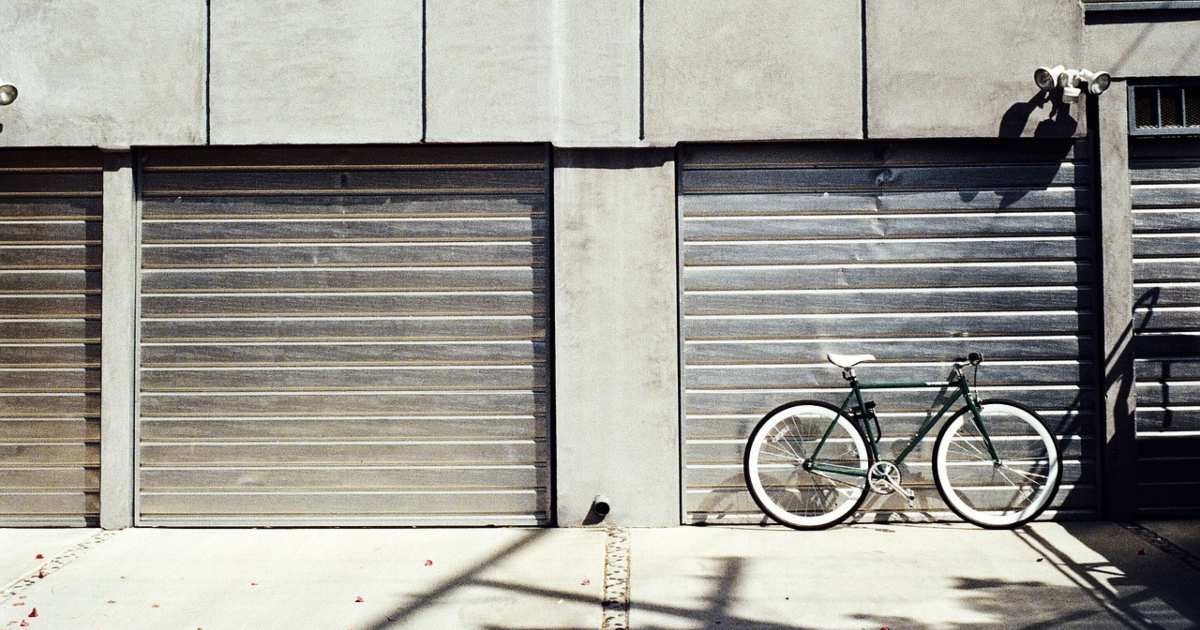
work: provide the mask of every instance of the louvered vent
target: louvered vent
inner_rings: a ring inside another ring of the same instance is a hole
[[[1200,83],[1183,85],[1138,85],[1131,88],[1130,121],[1131,135],[1161,135],[1200,134]]]

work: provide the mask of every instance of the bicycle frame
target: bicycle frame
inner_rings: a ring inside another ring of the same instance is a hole
[[[866,405],[861,391],[876,389],[908,389],[951,386],[955,392],[936,414],[928,417],[893,462],[899,466],[949,410],[961,399],[965,399],[989,453],[996,463],[999,459],[982,420],[981,411],[971,392],[964,375],[957,369],[947,382],[884,382],[869,384],[860,384],[851,370],[847,370],[847,379],[850,383],[851,390],[839,408],[839,414],[851,418],[849,411],[857,406],[865,418]],[[806,468],[824,472],[863,477],[869,472],[852,468],[818,462],[817,458],[837,423],[836,416],[824,433],[806,464]],[[881,461],[876,436],[872,434],[870,423],[863,420],[862,425],[875,460]]]

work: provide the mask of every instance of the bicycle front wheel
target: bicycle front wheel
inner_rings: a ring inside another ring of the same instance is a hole
[[[859,429],[835,407],[819,401],[800,401],[786,404],[770,412],[760,421],[748,440],[744,457],[744,474],[750,494],[763,512],[780,523],[798,529],[817,529],[829,527],[845,519],[859,507],[866,495],[867,480],[866,475],[871,463],[871,455]],[[813,462],[860,474],[812,469]],[[828,430],[828,436],[814,459],[814,451]]]
[[[1013,401],[987,400],[980,403],[980,418],[996,454],[995,459],[988,448],[977,420],[967,407],[961,410],[942,429],[935,444],[933,469],[936,484],[948,506],[963,519],[985,528],[1010,528],[1017,527],[1037,517],[1051,502],[1060,483],[1062,466],[1059,451],[1053,438],[1036,412]]]

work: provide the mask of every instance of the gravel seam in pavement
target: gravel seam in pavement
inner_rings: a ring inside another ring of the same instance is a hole
[[[1149,528],[1139,523],[1123,522],[1118,524],[1164,553],[1176,558],[1194,571],[1200,572],[1200,558]]]
[[[627,630],[629,626],[629,599],[630,555],[629,530],[622,528],[609,528],[606,533],[604,578],[602,608],[603,616],[600,630]]]
[[[90,549],[115,535],[116,531],[100,531],[83,541],[74,545],[46,561],[36,570],[4,586],[0,591],[0,604],[5,603],[73,561],[79,558]]]

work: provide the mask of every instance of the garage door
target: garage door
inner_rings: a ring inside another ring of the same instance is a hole
[[[1200,139],[1141,138],[1131,141],[1130,167],[1132,176],[1134,281],[1135,366],[1137,379],[1137,410],[1138,494],[1141,512],[1147,516],[1200,513]]]
[[[547,242],[547,159],[544,145],[437,148],[279,148],[146,152],[141,164],[142,242],[138,520],[143,525],[543,524],[548,518]]]
[[[99,155],[93,152],[0,150],[0,525],[95,525],[99,514],[100,359],[102,178]]]
[[[1092,243],[1086,153],[1070,143],[1031,141],[688,146],[683,149],[679,187],[684,383],[683,401],[685,522],[760,521],[762,517],[742,485],[741,456],[747,434],[766,411],[788,400],[814,398],[839,403],[846,393],[839,371],[825,362],[825,352],[873,353],[881,360],[858,371],[864,380],[945,379],[953,359],[976,349],[989,359],[978,375],[982,396],[1013,398],[1039,409],[1059,437],[1065,460],[1064,484],[1049,514],[1093,514],[1097,502],[1094,433]],[[933,404],[937,389],[877,392],[885,436],[880,451],[894,457]],[[929,462],[935,434],[910,459],[905,478],[919,496],[912,511],[897,497],[868,499],[865,510],[918,517],[949,517],[934,488]]]

